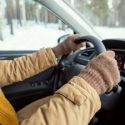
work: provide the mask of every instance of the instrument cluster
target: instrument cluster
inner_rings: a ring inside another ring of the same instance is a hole
[[[116,56],[116,60],[117,60],[120,72],[125,73],[125,55],[123,55],[117,54]]]

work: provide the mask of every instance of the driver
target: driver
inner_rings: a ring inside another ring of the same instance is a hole
[[[115,53],[112,51],[107,51],[94,58],[78,76],[74,76],[71,80],[57,91],[51,96],[37,101],[27,106],[16,114],[16,113],[11,105],[4,95],[1,89],[0,92],[0,125],[87,125],[96,112],[100,109],[101,105],[100,98],[99,100],[99,95],[111,90],[112,88],[120,82],[120,75],[115,57]],[[30,55],[25,56],[17,58],[13,60],[0,60],[0,87],[8,85],[14,82],[20,81],[30,77],[44,70],[57,64],[56,59],[61,56],[76,50],[83,46],[83,44],[78,45],[74,44],[74,40],[78,39],[80,35],[74,35],[69,37],[62,43],[53,48],[42,49]]]

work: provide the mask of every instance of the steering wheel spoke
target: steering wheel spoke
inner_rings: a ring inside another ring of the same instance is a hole
[[[78,53],[77,54],[75,58],[74,57],[74,62],[78,63],[82,65],[87,65],[91,59],[92,59],[97,55],[95,51],[94,52],[94,48],[87,48],[89,49],[82,50]]]

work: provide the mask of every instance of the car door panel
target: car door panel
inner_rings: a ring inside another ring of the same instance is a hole
[[[52,67],[47,70],[36,75],[23,81],[20,81],[11,85],[2,88],[2,89],[5,95],[14,107],[16,111],[17,111],[23,107],[31,102],[43,97],[47,96],[51,94],[52,94],[53,90],[54,78],[52,77],[54,72],[54,67]],[[7,60],[13,59],[17,57],[23,56],[29,54],[30,54],[35,51],[0,51],[0,59],[2,60],[6,59]]]

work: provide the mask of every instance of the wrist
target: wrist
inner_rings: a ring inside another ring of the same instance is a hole
[[[82,78],[90,85],[96,90],[98,94],[102,94],[106,92],[108,87],[108,85],[107,87],[104,81],[98,72],[97,72],[93,70],[87,70],[85,71],[83,72],[85,73],[80,73],[78,76]]]
[[[60,58],[58,57],[62,56],[61,51],[57,46],[53,48],[52,48],[54,55],[55,53],[56,58]]]

